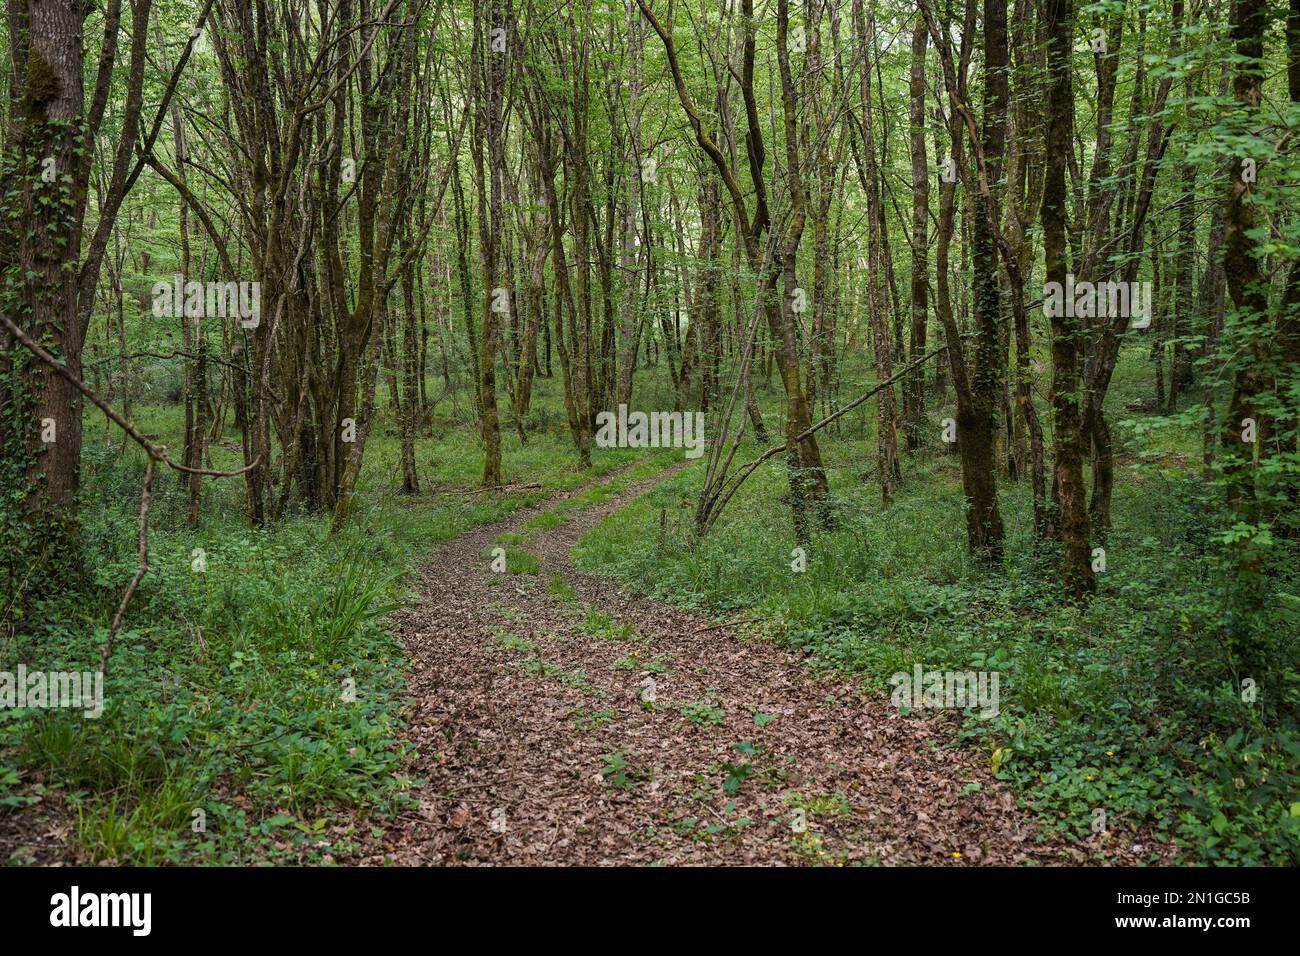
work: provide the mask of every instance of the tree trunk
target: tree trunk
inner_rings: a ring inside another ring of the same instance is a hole
[[[1063,554],[1062,581],[1067,595],[1080,599],[1096,590],[1092,566],[1083,469],[1084,442],[1081,426],[1080,401],[1081,328],[1076,318],[1063,314],[1051,316],[1053,377],[1052,384],[1054,479]],[[1048,119],[1045,179],[1041,215],[1045,256],[1045,282],[1065,284],[1069,266],[1066,250],[1066,165],[1073,133],[1072,42],[1074,23],[1073,0],[1046,0],[1044,29],[1048,37]]]

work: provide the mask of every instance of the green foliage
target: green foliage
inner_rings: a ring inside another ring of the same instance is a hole
[[[711,694],[707,699],[681,704],[679,709],[683,716],[691,723],[699,727],[722,726],[726,721],[726,712],[718,703],[716,697]]]
[[[628,790],[633,789],[641,783],[649,780],[650,776],[633,765],[623,751],[619,750],[609,754],[602,755],[603,764],[600,773],[607,785],[613,789]]]
[[[406,576],[436,543],[536,501],[539,493],[478,498],[455,495],[412,501],[390,493],[383,456],[396,457],[393,437],[376,428],[351,523],[335,536],[328,533],[328,515],[296,514],[268,529],[250,529],[242,513],[242,487],[237,481],[205,482],[204,519],[198,530],[185,527],[187,493],[170,471],[156,474],[151,518],[150,569],[131,605],[105,680],[105,714],[98,720],[61,710],[0,710],[0,807],[30,802],[23,777],[37,769],[73,809],[79,846],[92,860],[125,864],[299,862],[346,857],[369,818],[384,818],[410,805],[409,755],[401,742],[405,652],[384,624],[387,613],[407,601]],[[123,588],[134,572],[142,455],[89,441],[84,445],[82,530],[94,575],[82,591],[32,602],[12,641],[0,641],[0,669],[93,670]],[[567,435],[535,435],[527,447],[505,441],[506,473],[545,483],[548,493],[589,480],[567,465]],[[466,456],[454,454],[463,437],[449,431],[440,438],[420,439],[420,460],[447,464],[422,470],[427,481],[474,485],[478,475]],[[144,406],[135,411],[141,428],[175,442],[175,410]],[[235,441],[212,447],[218,468],[235,463]],[[557,680],[589,691],[585,674],[555,672]],[[618,467],[624,458],[616,454],[596,462],[595,475]],[[503,632],[504,645],[531,653],[533,644]],[[203,549],[206,571],[195,571],[195,549]]]
[[[901,494],[886,511],[861,484],[854,463],[870,456],[870,442],[828,442],[836,525],[812,540],[806,574],[790,570],[791,533],[782,466],[761,470],[749,482],[708,538],[695,542],[684,525],[661,545],[656,534],[660,512],[689,501],[699,480],[688,470],[597,527],[574,551],[581,568],[613,574],[664,599],[715,614],[738,612],[772,622],[768,630],[815,668],[855,675],[869,688],[888,697],[890,675],[922,663],[929,668],[1000,672],[1001,708],[997,717],[962,716],[958,742],[994,756],[995,772],[1031,798],[1043,830],[1087,838],[1094,808],[1105,808],[1112,834],[1127,826],[1147,828],[1179,844],[1183,859],[1235,863],[1300,863],[1300,833],[1292,808],[1300,795],[1300,647],[1300,561],[1293,541],[1279,538],[1260,566],[1265,588],[1252,609],[1234,605],[1223,496],[1176,455],[1189,433],[1175,424],[1164,428],[1116,428],[1118,458],[1130,463],[1116,489],[1114,528],[1105,545],[1109,562],[1096,599],[1082,612],[1060,601],[1056,556],[1033,542],[1027,490],[1005,485],[1001,504],[1008,527],[1008,565],[993,573],[970,563],[966,553],[957,462],[947,456],[905,458]],[[1121,401],[1134,372],[1123,364],[1115,386]],[[1229,626],[1246,638],[1234,644],[1223,640]],[[701,720],[707,708],[685,705]]]
[[[591,636],[614,641],[626,641],[633,640],[636,636],[635,628],[629,624],[615,622],[612,617],[604,612],[589,608],[577,626],[580,631]]]
[[[547,590],[552,594],[568,604],[577,601],[577,595],[575,589],[562,578],[558,576],[553,576],[548,582]]]
[[[610,708],[602,708],[591,712],[574,714],[573,718],[576,728],[585,732],[595,731],[607,725],[617,719],[618,713]]]
[[[404,751],[396,744],[404,652],[379,623],[397,593],[394,579],[349,559],[360,540],[325,538],[319,523],[299,520],[271,536],[207,532],[207,573],[191,572],[187,535],[154,534],[153,565],[119,640],[105,686],[105,714],[97,721],[59,710],[31,713],[7,728],[22,747],[22,760],[58,781],[78,815],[78,839],[95,860],[145,864],[191,860],[234,863],[269,856],[316,854],[316,848],[263,826],[265,820],[282,812],[297,820],[348,807],[370,810],[402,805]],[[46,623],[14,648],[14,659],[57,663],[71,669],[93,669],[106,631],[96,620],[108,607],[80,608],[70,599],[43,607]],[[190,830],[194,810],[206,814],[205,833]],[[118,577],[126,570],[109,567],[104,577]]]

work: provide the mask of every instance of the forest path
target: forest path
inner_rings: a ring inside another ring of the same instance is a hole
[[[408,813],[365,851],[364,862],[407,864],[676,864],[765,863],[1004,864],[1063,861],[1061,843],[1037,843],[1031,817],[990,774],[983,756],[947,747],[951,722],[900,717],[887,700],[840,680],[821,679],[770,640],[745,639],[679,609],[620,589],[612,580],[576,572],[569,551],[599,521],[678,469],[674,466],[550,527],[531,520],[557,502],[555,498],[492,525],[480,527],[440,547],[422,572],[421,601],[396,618],[413,658],[409,739],[418,747],[419,809]],[[527,534],[521,546],[541,563],[538,574],[493,573],[490,550],[508,534]],[[1083,861],[1076,847],[1064,860]],[[801,808],[807,831],[797,833]]]

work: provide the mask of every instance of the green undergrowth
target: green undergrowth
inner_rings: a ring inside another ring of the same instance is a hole
[[[855,675],[868,688],[888,698],[892,675],[915,668],[999,673],[1000,713],[983,719],[972,708],[960,714],[957,744],[977,750],[992,771],[1031,802],[1043,831],[1086,839],[1101,808],[1111,840],[1138,844],[1137,828],[1177,844],[1181,861],[1239,864],[1300,863],[1300,725],[1300,556],[1281,543],[1267,561],[1265,599],[1256,607],[1230,612],[1224,583],[1229,577],[1215,536],[1226,526],[1219,491],[1200,480],[1196,458],[1200,446],[1177,420],[1116,414],[1117,475],[1113,525],[1096,599],[1083,611],[1064,603],[1057,581],[1058,556],[1034,546],[1028,486],[1002,481],[1000,502],[1007,532],[1007,560],[998,570],[979,566],[967,554],[958,460],[939,443],[938,410],[931,410],[935,426],[921,452],[903,456],[904,480],[891,507],[882,508],[874,478],[874,440],[865,429],[823,442],[831,482],[833,527],[814,532],[804,573],[797,572],[784,463],[775,461],[754,473],[705,540],[695,540],[691,520],[701,478],[697,469],[675,476],[592,531],[574,552],[582,569],[611,575],[662,599],[722,618],[760,618],[768,632],[815,667]],[[1228,625],[1247,635],[1250,654],[1229,650],[1221,636]],[[1121,375],[1116,401],[1126,398]]]
[[[68,807],[80,856],[96,862],[135,864],[330,861],[346,857],[366,830],[411,804],[408,756],[401,743],[407,658],[387,623],[387,613],[411,600],[412,573],[440,541],[630,465],[629,474],[652,474],[661,464],[628,450],[599,450],[589,471],[578,471],[570,438],[557,417],[522,444],[502,430],[506,482],[542,485],[516,494],[474,495],[483,457],[468,453],[465,423],[440,420],[416,448],[423,489],[416,497],[396,494],[397,431],[383,418],[372,432],[349,525],[331,536],[328,516],[290,507],[286,518],[265,529],[252,529],[242,514],[243,486],[239,478],[206,482],[199,527],[185,527],[186,494],[174,472],[161,469],[154,480],[148,570],[118,636],[104,688],[104,712],[97,720],[68,709],[0,709],[0,809],[45,799]],[[36,605],[0,645],[0,670],[94,670],[120,595],[137,568],[136,539],[144,460],[139,450],[91,437],[103,421],[88,414],[81,515],[93,578],[82,591]],[[143,431],[179,447],[176,409],[142,406],[133,413]],[[229,431],[212,451],[215,467],[237,466],[238,434]],[[592,490],[578,497],[583,504],[600,499]],[[23,862],[22,847],[10,859]]]

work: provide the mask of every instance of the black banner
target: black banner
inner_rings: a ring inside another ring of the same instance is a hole
[[[1294,895],[1294,871],[1254,869],[815,869],[799,870],[621,869],[616,871],[461,868],[450,870],[370,869],[99,869],[49,868],[0,872],[0,908],[12,940],[37,935],[111,938],[122,943],[264,942],[339,944],[398,933],[428,933],[431,922],[447,932],[499,938],[580,940],[590,932],[605,940],[607,930],[621,923],[626,941],[657,935],[667,945],[672,927],[683,921],[702,926],[690,936],[695,944],[715,926],[718,939],[734,942],[757,932],[766,943],[785,926],[795,937],[851,927],[854,935],[882,941],[1005,938],[1008,931],[1044,931],[1056,940],[1135,937],[1186,941],[1192,934],[1224,944],[1261,929],[1277,933],[1292,924],[1283,908]]]

